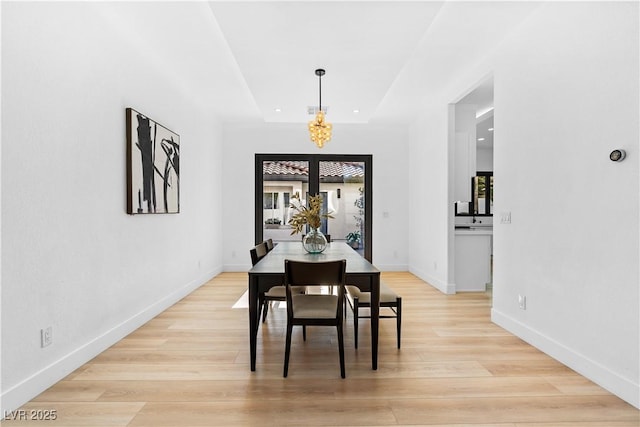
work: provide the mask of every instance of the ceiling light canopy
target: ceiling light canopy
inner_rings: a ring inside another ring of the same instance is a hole
[[[308,123],[308,127],[310,134],[310,139],[320,148],[322,148],[326,142],[330,141],[332,134],[332,125],[325,121],[325,114],[322,109],[321,100],[321,78],[325,73],[325,69],[316,69],[315,73],[319,78],[319,104],[318,111],[314,119]]]

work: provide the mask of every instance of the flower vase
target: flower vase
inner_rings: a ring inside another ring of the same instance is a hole
[[[327,243],[327,239],[321,231],[316,228],[311,228],[309,232],[304,236],[302,241],[303,247],[307,252],[313,254],[322,253],[326,249]]]

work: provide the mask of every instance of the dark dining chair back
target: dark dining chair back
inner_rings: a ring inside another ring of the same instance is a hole
[[[262,242],[257,245],[254,248],[250,249],[250,253],[252,262],[252,265],[255,266],[268,252],[267,246],[265,242]]]
[[[341,377],[345,378],[344,346],[343,333],[343,305],[345,288],[346,260],[342,260],[322,262],[309,262],[285,260],[285,279],[287,306],[287,325],[284,370],[284,377],[287,377],[291,346],[292,327],[298,325],[303,326],[303,339],[306,340],[306,326],[335,326],[337,330],[340,362]],[[320,287],[333,286],[338,288],[337,295],[331,295],[315,293],[300,294],[294,291],[299,286],[306,286],[307,290],[313,287]]]
[[[265,242],[267,246],[267,251],[270,252],[274,247],[274,243],[272,238],[268,238],[270,239],[265,240]]]
[[[284,284],[270,288],[267,292],[260,293],[258,305],[258,316],[262,318],[262,322],[265,322],[271,302],[280,301],[286,301],[286,294]],[[271,251],[268,249],[270,240],[273,248],[273,243],[271,239],[262,242],[250,250],[252,265],[255,265]],[[295,290],[298,293],[306,293],[306,287],[300,287]]]

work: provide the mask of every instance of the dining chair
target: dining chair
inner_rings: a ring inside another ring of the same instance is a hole
[[[263,317],[263,322],[266,317],[268,309],[269,301],[279,298],[283,301],[285,300],[284,291],[284,286],[277,286],[272,288],[266,293],[260,293],[258,300],[258,318],[260,317],[260,313],[264,310]],[[250,254],[253,267],[269,252],[267,242],[263,241],[250,250]],[[279,291],[274,288],[281,288]]]
[[[262,322],[265,322],[267,316],[270,303],[274,301],[286,301],[286,294],[284,284],[270,288],[266,293],[261,293],[258,298],[258,316],[262,315]],[[252,262],[254,266],[270,251],[269,248],[269,239],[260,243],[250,250]],[[300,287],[295,291],[299,293],[305,293],[307,288]]]
[[[285,264],[285,281],[287,304],[287,323],[285,355],[283,376],[287,378],[290,355],[292,330],[294,326],[303,326],[303,338],[306,342],[306,326],[335,326],[337,330],[341,377],[345,378],[344,346],[343,333],[343,306],[345,283],[346,260],[318,262],[295,261],[286,259]],[[292,290],[295,286],[318,287],[329,286],[337,286],[338,290],[337,295],[317,294],[299,294]]]
[[[266,242],[262,242],[257,245],[254,248],[250,249],[250,254],[252,262],[252,265],[255,266],[263,257],[267,255],[268,251],[267,245]]]
[[[267,251],[270,252],[274,247],[274,243],[272,238],[270,238],[264,241],[266,243],[267,247]]]
[[[397,348],[400,349],[401,345],[401,329],[402,307],[402,298],[398,295],[388,286],[380,281],[380,308],[389,308],[393,315],[384,315],[380,313],[379,318],[396,318],[397,338]],[[353,312],[354,324],[354,338],[355,348],[358,349],[358,318],[370,318],[370,316],[360,315],[359,309],[364,308],[371,308],[370,292],[363,292],[358,287],[351,285],[346,285],[346,299],[345,304],[348,302]]]

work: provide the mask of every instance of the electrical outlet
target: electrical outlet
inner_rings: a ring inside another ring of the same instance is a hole
[[[522,295],[520,295],[519,294],[518,299],[519,308],[523,310],[526,310],[526,296]]]
[[[50,326],[45,329],[41,329],[41,348],[43,348],[48,346],[53,343],[52,342],[52,326]]]

